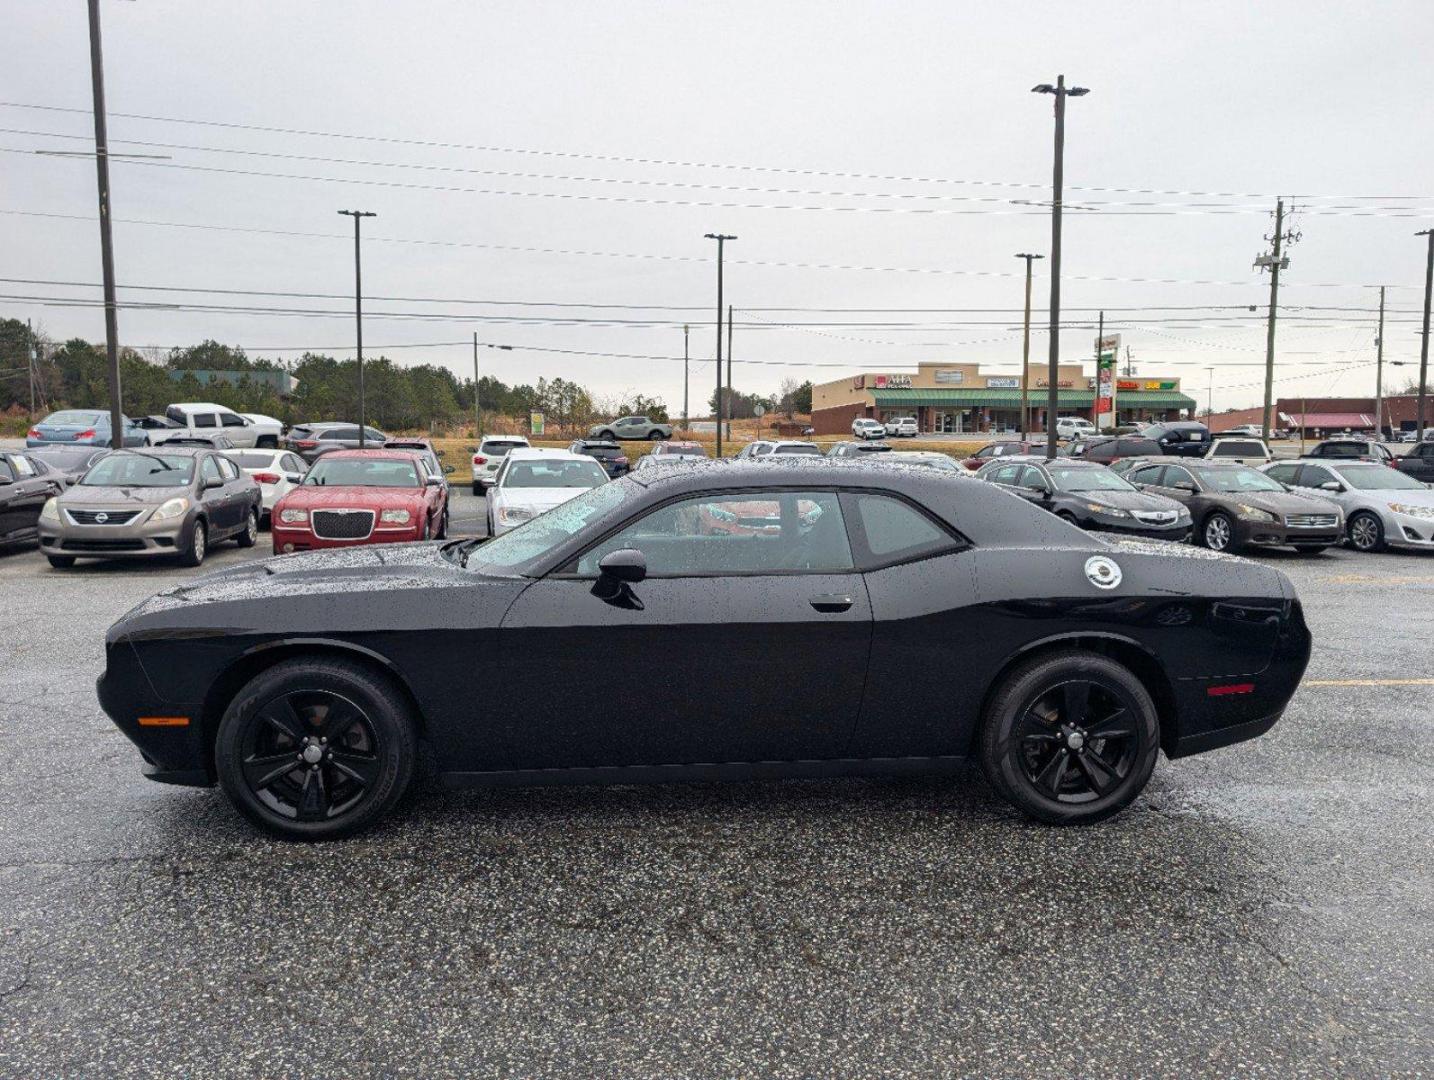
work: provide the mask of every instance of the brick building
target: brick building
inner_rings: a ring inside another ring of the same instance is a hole
[[[1376,426],[1376,400],[1371,397],[1336,397],[1278,398],[1275,404],[1272,424],[1297,436],[1302,430],[1307,438],[1345,430],[1373,433]],[[1417,427],[1417,395],[1396,395],[1383,398],[1381,435],[1388,437],[1392,432],[1411,431]],[[1258,407],[1214,414],[1209,423],[1211,430],[1217,432],[1244,425],[1262,424],[1263,408]],[[1426,399],[1426,427],[1434,427],[1434,397]]]

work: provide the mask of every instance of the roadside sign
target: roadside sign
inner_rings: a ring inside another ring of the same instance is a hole
[[[765,406],[761,404],[756,404],[754,407],[754,415],[759,418],[765,414],[766,410]]]
[[[530,433],[534,436],[541,436],[544,434],[545,416],[543,412],[537,411],[533,411],[530,415]]]

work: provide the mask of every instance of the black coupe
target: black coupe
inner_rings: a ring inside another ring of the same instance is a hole
[[[140,750],[148,777],[171,784],[218,785],[254,824],[284,837],[319,839],[348,834],[377,820],[404,793],[424,739],[450,785],[614,782],[950,771],[976,757],[997,790],[1024,813],[1051,823],[1095,822],[1130,804],[1148,781],[1160,750],[1172,759],[1257,736],[1275,724],[1301,679],[1311,642],[1290,580],[1272,567],[1174,545],[1111,541],[1085,533],[991,484],[935,470],[794,458],[756,463],[714,461],[632,475],[597,487],[495,540],[357,548],[282,557],[217,572],[151,597],[110,628],[98,695],[105,711]],[[472,679],[476,657],[489,658],[481,688]],[[641,709],[594,707],[612,701],[641,703]]]

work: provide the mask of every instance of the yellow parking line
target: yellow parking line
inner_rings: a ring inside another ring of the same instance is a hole
[[[1434,575],[1416,575],[1386,576],[1362,574],[1340,574],[1325,576],[1319,580],[1326,583],[1351,584],[1366,584],[1370,583],[1394,585],[1434,582]]]
[[[1386,686],[1434,686],[1434,678],[1413,678],[1409,679],[1305,679],[1301,685],[1309,686],[1381,687]]]

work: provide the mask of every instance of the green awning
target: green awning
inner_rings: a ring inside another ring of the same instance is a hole
[[[1021,393],[1019,389],[955,388],[930,388],[926,389],[877,389],[871,391],[877,406],[884,408],[926,406],[963,408],[970,407],[1020,408]],[[1198,405],[1194,399],[1175,391],[1127,391],[1117,393],[1117,409],[1194,409]],[[1094,406],[1095,394],[1090,390],[1060,389],[1058,393],[1059,406],[1074,408]],[[1048,389],[1032,387],[1029,391],[1029,404],[1039,408],[1047,399]]]

